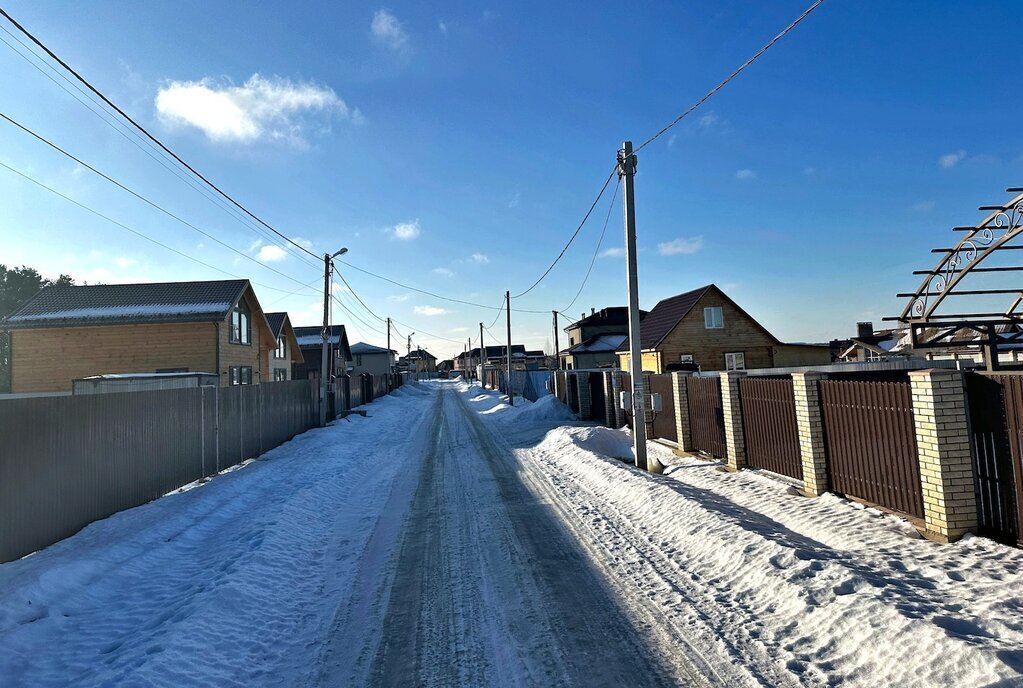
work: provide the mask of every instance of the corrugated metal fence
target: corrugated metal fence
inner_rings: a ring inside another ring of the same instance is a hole
[[[689,405],[689,419],[694,449],[722,458],[727,452],[725,443],[724,420],[722,405],[720,379],[716,377],[702,377],[688,376],[686,380]]]
[[[747,460],[750,465],[801,480],[803,476],[799,436],[797,424],[793,383],[791,379],[746,378],[739,382]]]
[[[97,395],[0,400],[0,562],[12,560],[63,539],[93,521],[152,500],[176,488],[263,453],[317,424],[316,389],[306,380],[248,386],[199,388]]]

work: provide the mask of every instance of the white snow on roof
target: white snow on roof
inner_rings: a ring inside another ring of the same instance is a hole
[[[187,304],[165,304],[131,305],[81,308],[53,311],[41,314],[14,315],[9,318],[10,322],[30,322],[50,320],[89,319],[115,318],[119,317],[128,318],[142,316],[165,315],[207,315],[223,313],[230,304],[222,303],[211,303],[199,304],[189,303]]]

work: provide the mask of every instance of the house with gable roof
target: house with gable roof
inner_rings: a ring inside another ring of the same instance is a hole
[[[286,381],[292,379],[293,366],[304,362],[303,354],[289,316],[287,312],[266,313],[266,317],[272,333],[276,341],[276,348],[268,353],[267,381]]]
[[[0,329],[10,333],[12,393],[71,391],[73,380],[98,375],[152,373],[198,372],[216,374],[221,385],[258,383],[267,379],[268,354],[278,344],[248,279],[233,280],[82,286],[53,286],[45,288],[0,322]]]
[[[641,350],[643,370],[656,373],[696,367],[704,371],[735,370],[827,364],[831,362],[831,347],[826,344],[783,343],[779,340],[715,285],[712,284],[662,300],[641,320]],[[617,349],[621,367],[627,370],[629,366],[629,341],[627,336]]]

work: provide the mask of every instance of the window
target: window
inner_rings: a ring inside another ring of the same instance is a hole
[[[694,364],[694,354],[680,354],[680,363],[687,364]]]
[[[274,369],[274,381],[276,382],[287,381],[287,369]]]
[[[883,355],[871,349],[866,349],[866,361],[879,361],[884,359]]]
[[[230,342],[240,344],[251,344],[251,312],[244,298],[241,298],[231,313]]]
[[[355,358],[356,358],[356,366],[362,366],[362,356],[361,354],[357,354]]]
[[[745,370],[744,352],[734,352],[732,353],[725,353],[725,364],[726,370]]]
[[[274,355],[278,359],[288,359],[288,349],[287,340],[286,336],[282,333],[281,337]]]
[[[723,312],[721,307],[708,307],[704,309],[705,329],[723,329]]]
[[[252,366],[232,366],[229,368],[230,384],[233,385],[252,385]]]

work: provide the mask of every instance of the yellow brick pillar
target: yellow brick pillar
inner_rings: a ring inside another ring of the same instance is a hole
[[[909,372],[924,506],[926,537],[942,542],[952,542],[977,528],[977,509],[963,375],[961,371],[948,369],[933,369]]]
[[[688,453],[694,451],[689,416],[687,377],[691,374],[687,372],[671,372],[675,411],[676,431],[678,442],[678,447],[675,453],[679,454]]]
[[[819,380],[825,376],[815,372],[802,372],[792,374],[796,416],[803,474],[804,492],[807,496],[818,496],[826,492],[829,486],[828,482],[824,428],[819,396]]]
[[[746,375],[746,371],[724,371],[720,373],[721,393],[727,455],[726,460],[726,468],[731,471],[736,471],[747,466],[744,434],[740,399],[739,382]]]

